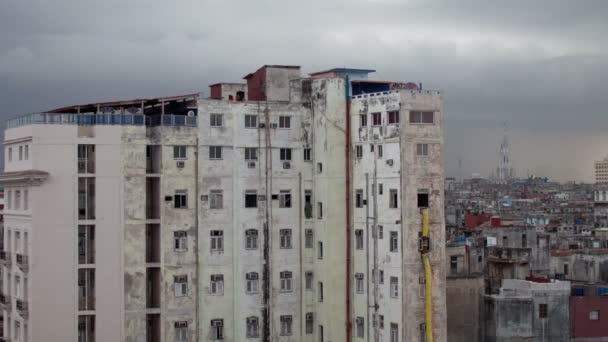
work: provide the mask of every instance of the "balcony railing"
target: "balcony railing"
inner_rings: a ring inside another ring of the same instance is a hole
[[[28,302],[24,300],[18,299],[16,301],[16,309],[20,314],[21,316],[26,317],[27,317],[29,313]]]
[[[17,252],[16,257],[16,262],[18,267],[23,270],[28,270],[29,266],[29,259],[27,255],[23,254],[18,254]]]
[[[33,113],[14,118],[6,121],[6,128],[12,128],[34,124],[95,125],[109,125],[162,126],[178,126],[197,127],[197,116],[173,115],[174,114],[160,115],[124,114],[88,114],[54,113]]]

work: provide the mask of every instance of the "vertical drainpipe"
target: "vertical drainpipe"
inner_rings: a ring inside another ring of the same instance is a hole
[[[350,82],[348,74],[345,79],[346,83],[345,92],[346,116],[346,128],[345,151],[345,173],[346,171],[345,184],[346,226],[346,286],[345,292],[346,310],[346,323],[345,327],[346,331],[346,341],[351,342],[351,328],[352,324],[351,315],[351,251],[351,214],[350,201],[351,185],[350,178],[351,174],[350,145],[350,133],[351,129],[350,118]]]
[[[195,320],[194,324],[195,334],[195,338],[198,342],[199,338],[199,326],[200,320],[199,316],[200,310],[199,306],[200,300],[201,288],[200,284],[202,283],[200,279],[199,260],[199,223],[199,186],[199,155],[198,151],[199,147],[198,128],[196,134],[197,134],[195,150],[195,187],[194,191],[195,195],[195,207],[196,211],[195,216],[195,223],[196,235],[194,243],[195,263],[195,273],[197,285],[196,285],[195,308]]]

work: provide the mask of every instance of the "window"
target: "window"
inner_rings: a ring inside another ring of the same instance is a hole
[[[282,271],[284,272],[280,272],[280,290],[283,292],[288,292],[292,291],[292,272],[288,271]]]
[[[187,275],[181,275],[179,276],[174,276],[174,289],[175,297],[182,297],[187,295],[188,286],[187,285]]]
[[[292,160],[292,156],[291,155],[292,149],[290,148],[281,148],[280,151],[280,160],[283,161],[290,161]]]
[[[187,208],[187,190],[177,190],[175,191],[174,200],[174,207],[177,208]]]
[[[433,124],[434,122],[434,112],[430,111],[410,111],[409,118],[410,116],[410,123],[417,124]]]
[[[251,272],[246,274],[246,293],[251,294],[259,293],[258,292],[258,288],[259,276],[257,272]]]
[[[355,321],[356,323],[356,336],[360,338],[363,338],[365,333],[364,332],[364,318],[362,317],[357,317]]]
[[[311,271],[307,271],[305,274],[305,286],[306,290],[312,290],[313,282],[313,272]]]
[[[564,264],[563,267],[564,275],[566,275],[566,277],[569,273],[569,266],[568,264]]]
[[[177,251],[186,251],[187,249],[187,232],[185,231],[175,231],[174,234],[174,250]]]
[[[212,160],[217,160],[222,159],[222,146],[209,146],[209,159]]]
[[[188,322],[184,321],[177,321],[174,323],[175,331],[175,340],[178,342],[187,342],[188,340]]]
[[[399,324],[391,323],[390,326],[390,342],[399,342],[398,325]]]
[[[308,334],[313,334],[314,326],[314,314],[310,312],[308,313],[306,313],[305,320],[305,333]]]
[[[223,190],[210,190],[209,199],[210,209],[222,209],[223,207]]]
[[[323,217],[323,204],[322,202],[318,202],[317,204],[318,210],[318,219],[322,219]]]
[[[383,158],[383,145],[378,145],[377,148],[377,152],[378,158]]]
[[[290,229],[281,229],[280,232],[280,248],[283,249],[291,249],[292,247],[292,230]]]
[[[305,229],[305,248],[313,248],[314,234],[312,229]]]
[[[358,229],[356,230],[355,231],[355,248],[360,250],[363,249],[363,230],[359,229]]]
[[[362,273],[356,273],[355,276],[355,280],[356,284],[355,289],[356,287],[356,293],[362,294],[363,292],[364,294],[364,274]]]
[[[292,321],[293,319],[291,315],[281,315],[280,318],[280,332],[281,336],[291,336],[292,334]]]
[[[548,309],[548,305],[546,304],[539,304],[538,307],[538,312],[539,318],[547,318]]]
[[[292,204],[291,203],[291,195],[290,190],[281,190],[279,196],[279,207],[282,208],[291,208]]]
[[[258,318],[254,316],[246,318],[246,337],[249,338],[255,338],[259,337],[259,329]]]
[[[363,191],[362,189],[358,189],[356,190],[355,201],[355,206],[358,208],[362,208],[364,200],[363,199]]]
[[[246,249],[250,250],[254,250],[258,248],[258,231],[255,229],[247,229],[245,233],[246,238],[245,241],[246,245]]]
[[[211,295],[220,295],[220,296],[224,294],[224,279],[223,275],[219,274],[215,274],[217,275],[211,275],[210,278],[210,289],[209,291]]]
[[[390,296],[393,298],[399,298],[399,289],[398,278],[396,277],[390,277]]]
[[[253,190],[247,190],[245,193],[245,208],[257,208],[257,191]]]
[[[25,145],[24,155],[24,159],[27,160],[29,159],[29,145]]]
[[[379,276],[378,283],[380,284],[384,284],[384,272],[383,270],[379,270],[378,274]],[[372,272],[372,282],[375,282],[376,280],[376,269],[373,269]]]
[[[320,163],[317,163],[317,173],[322,173],[323,167],[322,163],[318,162]]]
[[[417,204],[418,208],[428,208],[429,206],[429,193],[427,189],[420,189],[418,190],[417,199]]]
[[[450,270],[452,274],[457,273],[458,269],[458,257],[456,256],[451,256],[450,259]]]
[[[323,243],[322,241],[318,241],[318,248],[317,253],[318,259],[323,259]]]
[[[223,335],[224,337],[223,330],[223,319],[214,319],[212,320],[211,321],[211,327],[210,332],[212,341],[213,340],[223,340]]]
[[[311,161],[311,153],[312,149],[310,148],[304,148],[303,151],[304,157],[304,161]]]
[[[418,143],[420,144],[416,144],[416,156],[419,157],[428,157],[428,147],[429,147],[427,143]]]
[[[378,185],[378,194],[381,195],[383,194],[383,184],[381,183],[379,184]]]
[[[361,114],[360,116],[359,114],[360,127],[366,127],[367,125],[367,114]]]
[[[483,257],[484,256],[480,255],[478,257],[478,263],[481,263],[483,261]]]
[[[381,113],[377,112],[376,113],[372,113],[372,125],[375,126],[380,126],[381,124]]]
[[[318,286],[319,290],[318,295],[318,300],[319,302],[323,302],[324,298],[324,293],[323,282],[318,282]]]
[[[211,230],[210,233],[210,250],[213,251],[223,251],[223,231],[221,230]]]
[[[279,128],[291,128],[291,125],[290,116],[279,116]]]
[[[254,161],[258,160],[258,150],[257,148],[247,147],[249,148],[245,148],[245,160],[248,161]]]
[[[19,210],[21,206],[21,191],[19,190],[15,190],[15,197],[14,208],[15,210]]]
[[[378,324],[379,329],[384,329],[384,315],[379,315],[373,314],[373,318],[372,316],[373,322],[373,327],[376,327]]]
[[[12,207],[12,192],[13,191],[9,190],[7,192],[7,209],[11,209]]]
[[[305,190],[304,212],[306,220],[307,219],[312,219],[313,213],[312,214],[313,209],[312,200],[312,190]]]
[[[598,310],[591,310],[589,314],[589,320],[599,320],[600,316],[600,311]]]
[[[187,146],[179,145],[181,146],[173,146],[173,155],[174,159],[186,159],[187,157],[187,152],[186,154],[187,148]]]
[[[391,124],[398,124],[400,120],[399,119],[399,112],[397,111],[389,111],[388,114],[388,123]]]
[[[246,115],[244,116],[245,124],[245,128],[257,128],[257,116],[255,115]]]
[[[390,189],[389,192],[389,207],[392,208],[398,208],[398,194],[397,189]]]
[[[527,236],[524,232],[524,234],[522,234],[522,248],[527,248]],[[24,194],[24,199],[25,197],[25,192]]]
[[[383,226],[381,225],[377,225],[376,230],[377,228],[378,239],[383,239]]]
[[[213,127],[222,127],[223,125],[223,115],[221,114],[210,114],[210,126]]]
[[[398,232],[394,231],[391,231],[390,234],[390,251],[393,252],[397,252],[398,250]]]
[[[361,145],[356,145],[355,148],[356,154],[356,158],[361,159],[363,156],[363,146]]]
[[[9,162],[12,161],[12,147],[9,147],[8,150],[8,160]]]
[[[318,328],[318,341],[320,342],[324,342],[324,329],[323,325],[319,325]]]
[[[24,210],[28,210],[29,208],[29,192],[28,190],[24,190],[23,193],[23,208]]]
[[[19,159],[20,161],[23,160],[23,146],[19,146]]]

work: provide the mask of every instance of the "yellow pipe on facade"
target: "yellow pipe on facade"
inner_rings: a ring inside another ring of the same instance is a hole
[[[425,316],[426,342],[433,342],[432,325],[432,274],[430,261],[428,255],[428,249],[422,249],[421,254],[424,268],[425,282]],[[429,217],[428,208],[424,208],[422,211],[422,236],[429,244],[430,249],[429,232]]]

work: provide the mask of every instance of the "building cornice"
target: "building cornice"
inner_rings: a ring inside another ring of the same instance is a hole
[[[37,170],[27,170],[23,171],[7,172],[0,175],[0,186],[4,187],[14,185],[20,185],[37,186],[41,184],[48,178],[49,174],[48,172]]]

